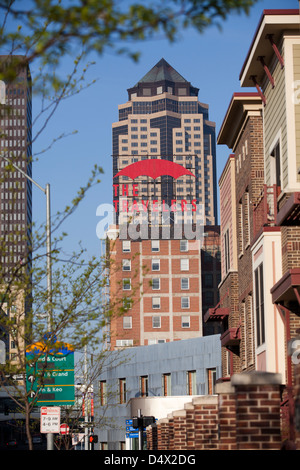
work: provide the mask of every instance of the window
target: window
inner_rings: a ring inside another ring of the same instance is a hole
[[[264,311],[264,293],[263,288],[264,290],[263,269],[263,265],[262,262],[255,271],[254,275],[255,279],[255,306],[256,328],[256,335],[257,347],[264,343],[265,339]]]
[[[161,326],[161,317],[159,316],[153,316],[152,319],[152,327],[155,328],[160,328]]]
[[[130,316],[126,317],[123,317],[123,328],[126,329],[131,329],[132,327],[132,317]]]
[[[187,308],[191,307],[190,306],[190,301],[189,297],[182,297],[181,300],[181,307],[182,309]]]
[[[250,244],[250,201],[248,189],[247,187],[245,194],[244,195],[245,215],[244,213],[245,218],[244,225],[244,231],[245,247],[249,246]]]
[[[196,379],[196,371],[194,370],[192,371],[187,371],[187,394],[190,395],[195,395],[197,394]]]
[[[152,308],[155,309],[160,309],[161,306],[160,297],[153,297],[152,300]]]
[[[272,179],[274,183],[275,184],[279,187],[281,187],[281,165],[280,146],[280,142],[278,141],[273,149],[271,153],[271,169]]]
[[[184,290],[188,290],[189,288],[189,278],[181,278],[181,289]]]
[[[123,279],[123,290],[131,290],[131,279]]]
[[[207,369],[207,384],[208,394],[213,395],[211,394],[215,394],[216,376],[216,369],[214,368],[212,369]]]
[[[188,250],[188,240],[180,240],[180,251],[183,252],[187,252]]]
[[[158,240],[152,240],[151,243],[151,251],[154,252],[159,252],[160,248],[160,241]]]
[[[122,262],[122,270],[125,271],[131,271],[131,260],[127,259],[123,259]]]
[[[119,381],[119,403],[121,404],[125,404],[126,402],[126,379],[124,378],[120,378]]]
[[[103,406],[107,404],[107,384],[105,380],[103,380],[99,382],[99,389],[100,401],[100,405]]]
[[[125,339],[121,340],[116,340],[116,346],[118,347],[122,347],[133,346],[133,341],[132,339],[128,339],[124,340]]]
[[[162,376],[162,395],[165,396],[170,396],[171,394],[171,374],[169,373],[164,373]]]
[[[238,206],[238,234],[239,234],[238,238],[239,244],[239,254],[240,256],[243,252],[244,236],[243,238],[244,232],[244,225],[243,208],[243,204],[242,200],[240,200]]]
[[[160,290],[160,278],[153,278],[152,281],[152,290]]]
[[[160,260],[158,259],[153,259],[152,262],[152,271],[159,271],[160,269]]]
[[[229,237],[229,230],[228,228],[224,235],[224,248],[225,266],[225,270],[226,274],[229,270],[230,268],[230,256]]]
[[[129,240],[123,240],[122,243],[122,251],[125,252],[130,252],[131,250],[131,241]]]
[[[148,395],[148,376],[142,376],[139,378],[139,382],[140,396],[143,397],[147,397]]]
[[[123,298],[123,306],[124,310],[128,310],[131,309],[132,305],[132,299],[128,297],[124,297],[126,298]]]
[[[180,262],[180,267],[181,271],[188,271],[189,269],[189,259],[181,259]]]
[[[183,315],[181,318],[181,327],[184,328],[189,328],[190,326],[190,316]]]

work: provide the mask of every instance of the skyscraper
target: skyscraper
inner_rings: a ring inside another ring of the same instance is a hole
[[[113,148],[113,200],[116,216],[116,226],[110,231],[112,238],[109,243],[110,261],[110,293],[111,307],[115,312],[121,307],[122,315],[113,315],[110,324],[111,347],[143,345],[194,337],[203,334],[202,311],[201,239],[186,236],[184,224],[176,224],[180,213],[182,222],[189,212],[190,220],[195,226],[198,207],[202,207],[201,226],[215,226],[217,222],[215,133],[215,124],[209,120],[208,106],[198,100],[198,90],[162,58],[136,85],[128,89],[128,102],[119,106],[119,121],[112,124]],[[133,214],[143,215],[147,214],[147,229],[143,231],[144,222],[139,222],[140,229],[135,231],[138,224]],[[151,231],[155,225],[160,229],[156,232]],[[123,227],[130,228],[123,233]],[[166,226],[170,230],[163,232]]]
[[[119,121],[113,124],[113,167],[114,187],[113,198],[116,211],[118,215],[121,209],[120,198],[127,196],[130,202],[134,200],[153,200],[164,201],[170,208],[173,201],[194,201],[205,206],[205,225],[215,225],[217,221],[215,132],[215,124],[209,120],[208,105],[198,101],[198,89],[194,87],[162,58],[136,85],[128,89],[128,102],[119,106]],[[118,176],[122,171],[132,163],[154,159],[165,160],[179,164],[190,171],[193,175],[187,174],[175,179],[171,176],[166,174],[155,179],[144,173],[133,180],[126,175]]]
[[[27,295],[24,291],[25,285],[21,289],[20,278],[21,272],[30,272],[31,264],[30,246],[31,242],[32,218],[32,184],[16,167],[20,168],[28,176],[32,175],[31,149],[32,115],[31,79],[29,67],[22,56],[0,56],[1,69],[13,65],[16,71],[16,79],[12,82],[6,82],[0,79],[0,212],[1,216],[0,223],[0,249],[1,265],[0,276],[1,310],[11,317],[18,315],[23,315],[26,310]],[[9,351],[12,358],[14,346],[13,342],[9,340],[5,333],[0,339],[6,343],[6,355]],[[15,167],[8,163],[13,162]]]

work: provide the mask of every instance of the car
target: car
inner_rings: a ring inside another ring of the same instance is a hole
[[[10,439],[12,440],[7,441],[6,446],[9,447],[16,447],[17,445],[17,441],[14,439]]]
[[[41,444],[42,442],[42,438],[39,436],[33,436],[32,439],[32,443],[35,444]]]

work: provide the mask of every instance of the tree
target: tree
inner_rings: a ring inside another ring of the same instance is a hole
[[[0,5],[3,15],[3,21],[1,29],[0,46],[1,50],[16,55],[24,55],[23,60],[30,64],[39,58],[42,67],[50,67],[50,72],[46,77],[55,89],[61,85],[59,79],[51,73],[52,70],[66,54],[74,57],[74,51],[83,50],[86,54],[93,51],[100,55],[111,48],[118,54],[127,53],[136,61],[140,54],[127,45],[133,42],[146,40],[158,35],[163,35],[171,41],[176,40],[181,30],[192,27],[201,33],[209,26],[215,24],[220,25],[231,12],[248,13],[251,7],[258,0],[155,0],[148,5],[132,2],[116,2],[112,0],[84,0],[69,2],[61,0],[32,0],[25,3],[18,0],[1,0]],[[7,81],[15,77],[15,66],[0,71]]]

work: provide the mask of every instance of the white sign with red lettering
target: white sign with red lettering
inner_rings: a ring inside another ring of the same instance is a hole
[[[60,407],[54,407],[50,406],[52,407],[41,407],[40,431],[42,433],[59,433],[60,431]]]

